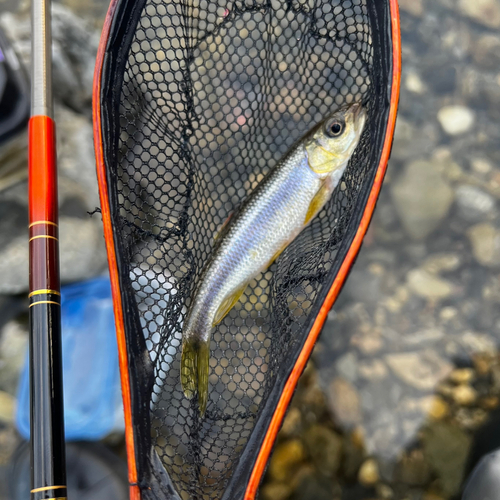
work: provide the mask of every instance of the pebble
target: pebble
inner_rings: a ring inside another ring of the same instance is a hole
[[[342,439],[334,432],[329,428],[319,425],[315,425],[306,431],[304,438],[308,451],[313,463],[318,471],[328,477],[334,477],[340,466],[342,455]]]
[[[459,254],[449,253],[442,253],[438,254],[433,254],[426,258],[422,266],[423,269],[429,273],[434,274],[439,274],[442,272],[448,272],[455,271],[459,268],[461,264],[461,260]]]
[[[463,219],[472,222],[484,221],[486,217],[494,215],[495,203],[495,199],[489,194],[475,186],[467,185],[459,185],[455,192],[455,198],[459,213]]]
[[[336,421],[344,428],[349,429],[360,423],[362,419],[361,407],[358,393],[353,385],[346,380],[340,377],[336,377],[330,384],[328,394],[328,400]]]
[[[436,164],[427,161],[419,160],[407,164],[402,175],[391,185],[391,194],[399,217],[408,235],[415,240],[423,240],[438,227],[446,216],[453,202],[454,194],[449,184],[441,175]]]
[[[449,406],[444,399],[437,395],[431,396],[428,412],[428,417],[434,420],[441,420],[446,417],[449,413]]]
[[[287,413],[282,426],[280,433],[284,436],[290,436],[297,433],[300,429],[302,418],[300,410],[295,407],[291,407]]]
[[[477,157],[479,158],[473,158],[470,163],[473,171],[483,175],[489,174],[493,169],[493,167],[491,163],[488,159]]]
[[[488,267],[500,267],[500,231],[489,223],[485,222],[473,226],[466,232],[472,246],[472,253],[477,262],[482,265]]]
[[[437,478],[445,498],[451,497],[457,494],[460,488],[463,477],[463,472],[471,443],[471,437],[462,430],[457,427],[445,422],[433,422],[429,427],[424,430],[422,434],[422,442],[424,455],[430,466]]]
[[[407,283],[410,290],[418,296],[431,300],[440,300],[449,297],[453,291],[453,287],[450,282],[442,278],[436,276],[423,269],[415,269],[408,272],[407,277]]]
[[[462,13],[475,21],[489,28],[495,29],[500,28],[500,2],[497,0],[459,0],[458,5],[459,8]]]
[[[261,492],[262,498],[265,500],[285,500],[290,497],[291,493],[293,492],[293,488],[289,484],[277,483],[271,483],[263,486]]]
[[[476,401],[477,397],[477,392],[471,387],[468,385],[462,384],[453,388],[451,392],[451,396],[456,403],[462,406],[467,406],[471,405]]]
[[[426,90],[426,86],[420,77],[417,72],[409,72],[406,78],[405,83],[406,87],[409,91],[419,95],[423,94]]]
[[[359,375],[363,378],[367,380],[380,380],[385,379],[388,373],[388,369],[381,359],[373,359],[371,360],[366,360],[359,363],[358,368]]]
[[[387,364],[397,377],[412,387],[424,391],[433,390],[439,382],[446,378],[453,369],[453,365],[448,361],[440,356],[434,351],[430,349],[414,352],[388,354],[385,358]]]
[[[497,70],[500,66],[500,37],[497,35],[486,34],[479,37],[477,41],[472,48],[474,62],[480,67],[489,70]]]
[[[369,457],[361,466],[358,475],[359,482],[365,486],[372,486],[376,484],[380,479],[378,465],[375,459]]]
[[[289,481],[293,476],[298,464],[302,462],[306,456],[304,447],[302,443],[299,439],[292,439],[278,445],[272,456],[269,468],[270,477],[275,481],[281,483]]]
[[[473,111],[465,106],[457,105],[449,105],[451,106],[446,106],[440,109],[437,116],[439,122],[446,133],[451,136],[459,135],[469,131],[473,126],[475,119]]]
[[[475,371],[471,368],[462,368],[460,369],[456,369],[452,371],[449,378],[453,382],[457,384],[469,384],[475,377]]]

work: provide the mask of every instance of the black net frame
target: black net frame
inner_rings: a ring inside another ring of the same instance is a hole
[[[97,106],[100,110],[100,146],[105,167],[113,241],[118,273],[131,387],[130,392],[138,483],[143,499],[243,499],[269,424],[286,383],[326,297],[353,242],[381,161],[391,103],[393,51],[390,2],[377,0],[273,1],[252,0],[223,2],[144,0],[116,0],[113,4],[110,32],[106,39]],[[182,395],[179,378],[180,338],[186,306],[213,245],[213,237],[220,225],[292,145],[336,106],[362,100],[369,114],[364,133],[338,189],[320,214],[263,275],[252,282],[242,298],[212,335],[209,403],[205,417],[199,417],[196,399],[189,401]]]

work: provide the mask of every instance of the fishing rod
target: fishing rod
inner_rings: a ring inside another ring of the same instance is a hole
[[[61,332],[58,226],[58,208],[55,129],[52,98],[51,15],[51,0],[32,0],[32,55],[31,116],[29,124],[29,258],[30,280],[29,306],[30,330],[30,364],[31,488],[31,500],[53,499],[65,500],[67,496],[62,381]]]

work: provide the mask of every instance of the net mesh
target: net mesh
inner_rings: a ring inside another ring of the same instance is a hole
[[[137,326],[128,326],[127,335],[144,353],[133,361],[145,369],[133,403],[142,414],[150,443],[149,458],[156,469],[164,467],[180,499],[221,499],[280,375],[289,370],[336,272],[340,247],[378,164],[368,161],[372,154],[375,117],[384,101],[374,82],[379,71],[372,43],[372,24],[366,0],[214,0],[146,0],[123,54],[123,70],[117,98],[118,121],[113,160],[108,161],[115,241],[118,248],[123,293],[131,297],[126,315],[138,317]],[[179,373],[183,322],[195,287],[214,247],[214,235],[233,210],[251,193],[266,174],[300,137],[337,107],[362,100],[369,114],[365,131],[345,173],[330,202],[268,270],[251,282],[241,299],[213,332],[210,348],[209,400],[205,416],[200,418],[196,399],[188,400],[182,392]]]

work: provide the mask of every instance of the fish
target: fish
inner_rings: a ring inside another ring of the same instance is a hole
[[[208,399],[210,344],[212,331],[224,318],[239,300],[251,280],[267,269],[314,218],[329,200],[340,181],[351,157],[359,142],[366,120],[366,110],[361,103],[354,103],[339,108],[316,126],[292,147],[234,212],[218,232],[211,257],[202,270],[198,283],[187,311],[182,333],[182,348],[180,372],[181,386],[186,397],[192,399],[197,392],[200,416],[205,415]]]

